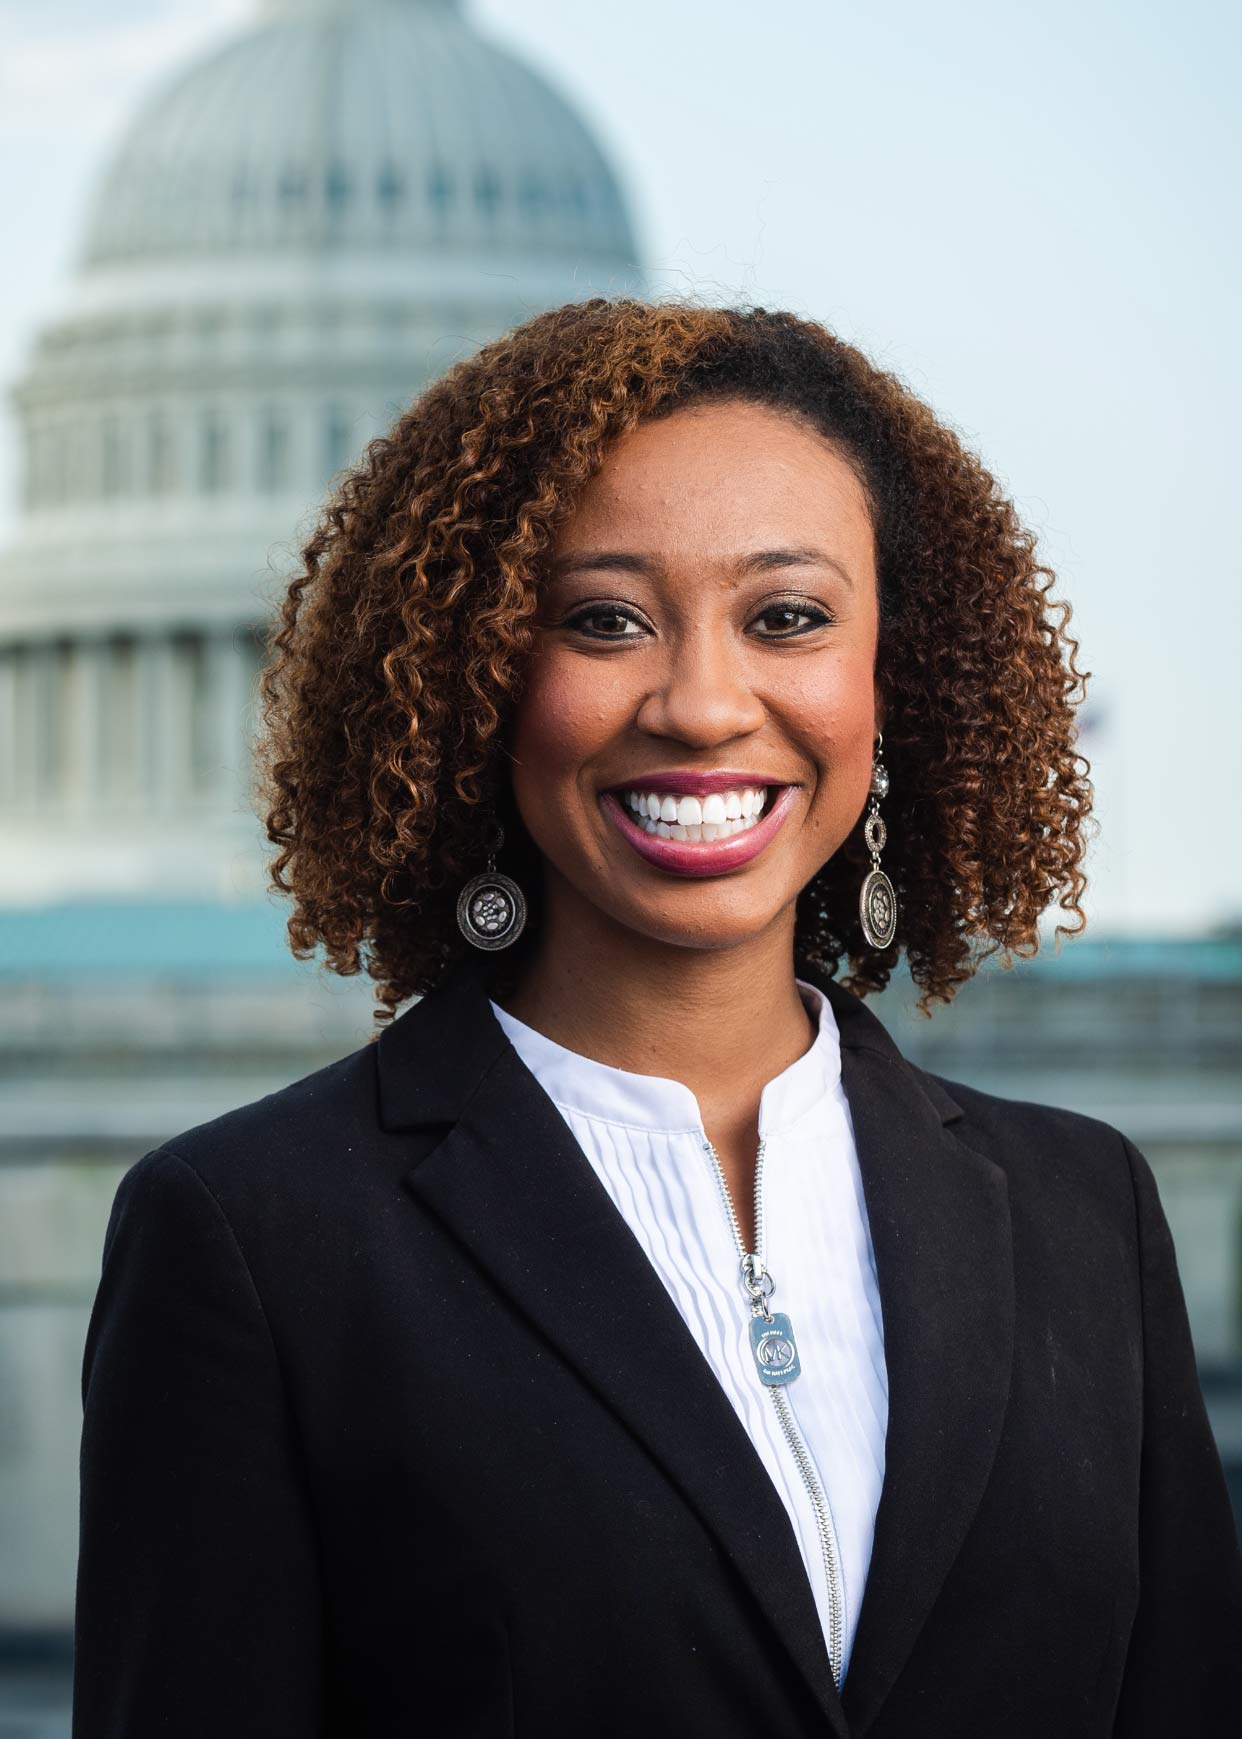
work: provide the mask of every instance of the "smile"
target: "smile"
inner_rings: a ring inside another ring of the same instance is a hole
[[[796,785],[754,781],[738,775],[668,774],[602,792],[600,801],[605,813],[640,856],[668,872],[683,876],[709,876],[725,873],[753,860],[777,833],[792,804]]]

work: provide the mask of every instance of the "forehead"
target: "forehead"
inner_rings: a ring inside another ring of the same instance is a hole
[[[649,552],[701,554],[714,547],[733,553],[760,541],[832,540],[842,558],[870,558],[873,531],[865,495],[855,471],[832,444],[801,419],[762,405],[730,401],[720,404],[688,407],[642,423],[613,442],[597,474],[585,485],[558,530],[556,553],[562,554],[608,536],[624,535]]]

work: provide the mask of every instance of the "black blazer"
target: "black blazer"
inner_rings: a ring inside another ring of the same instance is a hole
[[[801,1739],[805,1736],[1203,1739],[1242,1733],[1242,1570],[1222,1470],[1204,1412],[1171,1242],[1147,1162],[1121,1134],[1093,1119],[948,1084],[905,1061],[874,1013],[834,983],[824,985],[836,1016],[877,1262],[890,1386],[887,1467],[853,1657],[838,1697],[790,1520],[747,1434],[657,1275],[558,1114],[490,1014],[482,963],[471,963],[354,1053],[274,1093],[189,1130],[133,1164],[116,1190],[85,1353],[73,1739],[611,1739]]]

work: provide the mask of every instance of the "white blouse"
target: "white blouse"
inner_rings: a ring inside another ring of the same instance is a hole
[[[801,1365],[800,1374],[783,1388],[832,1510],[844,1594],[842,1680],[847,1668],[871,1554],[874,1520],[883,1480],[888,1388],[875,1264],[849,1109],[842,1085],[838,1028],[829,1003],[815,987],[798,980],[800,993],[819,1030],[809,1050],[763,1088],[758,1131],[766,1144],[762,1182],[766,1264],[775,1284],[770,1308],[790,1316]],[[559,1045],[492,1003],[493,1012],[524,1062],[551,1098],[660,1277],[747,1430],[790,1516],[814,1595],[826,1645],[830,1634],[830,1598],[812,1501],[750,1351],[750,1307],[739,1280],[737,1247],[696,1098],[682,1082],[614,1069]]]

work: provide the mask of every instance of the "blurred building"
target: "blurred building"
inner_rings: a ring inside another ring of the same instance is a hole
[[[155,93],[120,144],[96,191],[77,274],[14,394],[25,464],[21,523],[0,561],[0,1649],[15,1670],[44,1654],[53,1682],[43,1728],[33,1678],[22,1732],[66,1733],[63,1696],[76,1556],[81,1354],[109,1206],[122,1170],[175,1131],[273,1089],[363,1042],[371,1028],[368,981],[334,982],[293,961],[283,946],[283,909],[263,892],[266,849],[249,801],[249,750],[258,637],[326,486],[430,379],[486,338],[563,300],[645,289],[623,196],[589,129],[563,93],[476,33],[456,0],[266,0],[249,28]],[[1178,1244],[1221,1446],[1242,1483],[1242,1308],[1242,1096],[1231,1056],[1242,1015],[1242,940],[1186,943],[1080,943],[1006,973],[987,971],[929,1023],[910,1017],[901,983],[876,1005],[916,1060],[989,1089],[1087,1110],[1123,1127],[1154,1162]]]
[[[47,1649],[63,1663],[74,1594],[81,1348],[118,1171],[169,1132],[353,1048],[370,1027],[365,986],[324,989],[282,954],[280,914],[263,899],[265,843],[248,797],[258,639],[329,482],[451,361],[549,305],[646,288],[620,183],[570,96],[476,31],[458,0],[260,0],[252,25],[155,91],[121,141],[97,184],[75,275],[12,396],[23,458],[19,530],[0,558],[0,1593],[0,1650],[14,1660]]]
[[[102,893],[253,897],[262,884],[256,827],[246,802],[244,724],[259,653],[253,636],[326,482],[456,357],[548,305],[642,285],[631,227],[617,182],[583,119],[541,76],[476,33],[456,0],[265,0],[254,25],[155,94],[119,146],[92,202],[79,269],[61,311],[45,326],[14,399],[25,470],[18,539],[0,558],[0,905]]]

